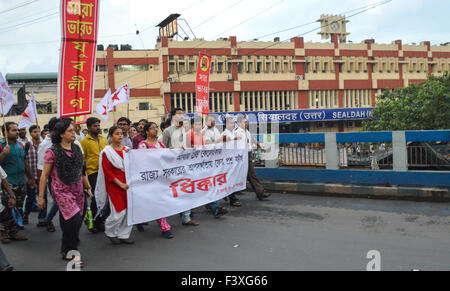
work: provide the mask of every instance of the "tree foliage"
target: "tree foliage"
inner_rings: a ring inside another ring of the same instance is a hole
[[[408,130],[431,130],[450,129],[450,76],[449,72],[445,72],[441,77],[429,76],[426,82],[419,84],[411,84],[406,88],[401,88],[392,91],[386,90],[378,98],[376,106],[372,113],[372,118],[363,123],[363,131],[385,131]]]

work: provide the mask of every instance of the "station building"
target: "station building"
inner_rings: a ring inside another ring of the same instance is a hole
[[[133,50],[128,46],[111,45],[104,49],[100,46],[97,52],[97,64],[95,88],[96,104],[110,87],[112,91],[129,81],[131,89],[131,101],[129,106],[125,105],[118,106],[107,126],[111,125],[115,117],[127,116],[134,121],[145,118],[159,123],[174,107],[181,107],[191,114],[195,112],[195,81],[199,52],[213,56],[210,81],[210,110],[221,115],[251,112],[264,119],[280,122],[285,132],[340,132],[359,131],[363,120],[369,117],[378,96],[383,90],[405,87],[412,83],[424,82],[429,74],[440,75],[450,70],[450,43],[432,46],[428,40],[417,44],[404,44],[400,39],[388,44],[378,44],[372,38],[359,43],[346,42],[346,18],[331,16],[321,16],[322,30],[320,34],[329,42],[308,42],[302,37],[296,37],[284,43],[277,38],[272,42],[240,41],[236,36],[210,41],[199,39],[179,41],[164,36],[159,38],[155,50]],[[10,74],[5,77],[14,91],[26,84],[27,92],[33,88],[38,101],[53,102],[56,108],[56,73],[52,79],[45,73],[45,82],[40,82],[38,74]],[[44,114],[41,119],[51,118]],[[322,25],[330,21],[332,25]]]

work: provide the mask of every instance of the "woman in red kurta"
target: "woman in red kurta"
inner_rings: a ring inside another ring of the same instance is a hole
[[[102,165],[104,172],[105,178],[105,182],[106,190],[111,201],[114,206],[115,210],[119,213],[127,209],[127,191],[122,188],[112,181],[118,179],[121,183],[126,184],[125,172],[113,166],[107,157],[106,153],[103,153],[102,160]],[[123,153],[126,147],[122,147],[120,151],[115,150],[118,155],[123,159]]]
[[[99,206],[106,203],[108,196],[111,210],[111,213],[105,223],[105,234],[113,244],[133,244],[133,241],[129,240],[133,226],[128,226],[127,219],[127,191],[129,187],[126,183],[124,160],[124,153],[129,150],[125,147],[121,145],[123,138],[123,132],[121,128],[117,127],[112,127],[109,132],[112,142],[111,146],[107,146],[102,152],[100,157],[101,167],[98,178],[97,200]],[[107,198],[105,194],[107,192]]]

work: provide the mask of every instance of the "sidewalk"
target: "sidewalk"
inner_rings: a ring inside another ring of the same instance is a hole
[[[318,196],[337,196],[355,198],[366,198],[387,199],[406,200],[421,201],[444,202],[450,202],[450,189],[410,187],[404,187],[394,186],[390,187],[374,186],[352,185],[335,184],[315,183],[280,182],[271,181],[262,181],[266,190],[279,193],[287,193],[302,194]]]

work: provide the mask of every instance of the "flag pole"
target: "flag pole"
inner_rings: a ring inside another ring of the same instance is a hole
[[[4,99],[0,100],[1,104],[1,108],[3,121],[4,127],[6,132],[6,122],[3,106],[3,100]],[[7,139],[7,135],[3,130],[3,135],[5,139],[7,147],[9,145],[8,138]]]

